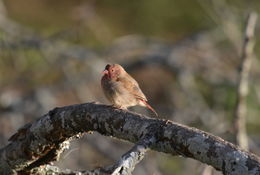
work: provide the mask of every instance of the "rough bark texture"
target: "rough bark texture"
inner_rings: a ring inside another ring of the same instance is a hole
[[[88,175],[130,175],[134,169],[137,163],[138,163],[143,159],[145,154],[149,147],[152,143],[155,143],[156,139],[152,134],[148,134],[143,140],[139,142],[130,150],[122,156],[120,160],[113,165],[105,167],[106,168],[99,168],[94,170],[86,171],[74,171],[67,169],[63,170],[55,166],[47,165],[42,167],[38,167],[33,169],[28,172],[24,172],[28,174],[30,173],[36,175]]]
[[[47,166],[32,169],[30,172],[30,174],[37,175],[102,175],[109,175],[105,173],[103,173],[101,169],[92,170],[88,171],[74,171],[67,169],[63,170],[55,166],[49,165],[45,165]]]
[[[233,175],[255,175],[260,174],[260,159],[256,155],[240,149],[234,145],[220,138],[200,130],[182,125],[172,122],[167,122],[163,120],[148,118],[144,116],[104,105],[92,103],[82,104],[56,108],[32,123],[26,125],[10,138],[10,143],[5,147],[0,150],[0,174],[10,174],[13,172],[26,171],[57,159],[61,151],[68,147],[68,142],[72,137],[87,131],[96,131],[104,135],[115,137],[119,139],[127,140],[134,143],[141,141],[150,134],[157,140],[148,147],[154,150],[175,155],[181,155],[192,158],[210,165],[226,174]]]

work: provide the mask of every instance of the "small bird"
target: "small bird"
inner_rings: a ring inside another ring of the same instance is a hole
[[[147,99],[146,97],[141,90],[136,80],[126,72],[122,66],[118,64],[107,64],[103,72],[103,76],[101,80],[101,85],[104,93],[107,98],[113,105],[114,106],[121,109],[126,109],[129,107],[138,105],[148,107],[146,108],[150,109],[157,117],[158,115],[154,109],[147,103]]]

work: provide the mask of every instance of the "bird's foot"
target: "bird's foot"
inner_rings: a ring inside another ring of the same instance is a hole
[[[115,105],[113,104],[108,106],[111,106],[109,107],[115,108],[119,108]]]
[[[87,134],[93,134],[95,132],[92,131],[88,131]]]
[[[126,110],[128,109],[126,108],[125,107],[113,104],[113,105],[110,106],[117,109]]]
[[[173,122],[170,120],[166,120],[165,123],[168,124]]]
[[[113,104],[112,103],[111,107],[119,109],[121,109],[121,106],[120,106]]]

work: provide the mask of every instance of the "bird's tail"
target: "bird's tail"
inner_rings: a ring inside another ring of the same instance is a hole
[[[148,102],[142,99],[140,99],[146,107],[152,111],[156,116],[157,118],[158,116],[158,115],[156,111],[147,103]]]

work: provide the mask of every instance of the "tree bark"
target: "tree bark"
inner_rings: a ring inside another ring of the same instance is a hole
[[[156,151],[162,152],[174,155],[180,155],[191,158],[210,165],[228,175],[255,175],[260,174],[260,158],[252,153],[242,150],[236,146],[218,137],[198,129],[163,120],[148,118],[142,115],[100,104],[92,103],[81,104],[52,109],[48,114],[43,116],[36,121],[26,125],[10,138],[10,143],[0,150],[0,174],[14,174],[18,172],[28,171],[41,165],[45,165],[58,158],[60,154],[64,149],[68,148],[69,142],[72,138],[84,132],[95,131],[106,136],[110,136],[136,143],[141,141],[145,138],[150,135],[150,139],[155,138],[155,142],[149,142],[148,147]]]

